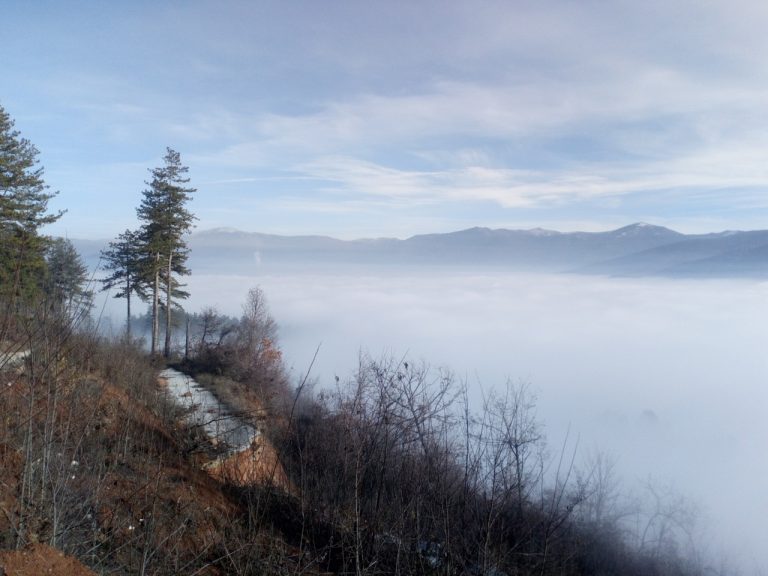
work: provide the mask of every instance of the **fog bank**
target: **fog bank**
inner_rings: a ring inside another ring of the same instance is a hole
[[[298,274],[275,276],[191,276],[189,310],[212,304],[228,314],[237,314],[248,288],[261,285],[280,328],[280,339],[287,363],[297,376],[306,370],[318,345],[321,349],[313,371],[320,385],[331,385],[334,376],[347,377],[355,368],[360,350],[408,357],[451,368],[459,378],[466,379],[477,402],[482,390],[501,384],[508,378],[530,382],[538,397],[538,413],[553,450],[557,451],[569,429],[582,454],[599,450],[615,455],[625,485],[651,478],[674,485],[677,490],[700,504],[714,531],[713,543],[749,569],[756,561],[768,566],[768,554],[762,551],[763,519],[768,516],[768,464],[764,457],[768,433],[767,360],[764,350],[768,335],[768,283],[749,281],[691,281],[620,279],[558,275],[463,274],[456,270],[425,273],[389,271],[385,274]]]

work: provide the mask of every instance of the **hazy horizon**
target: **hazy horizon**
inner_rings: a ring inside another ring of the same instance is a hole
[[[416,236],[436,234],[437,235],[476,229],[526,231],[530,232],[540,230],[564,234],[575,233],[598,233],[609,232],[636,225],[664,228],[688,236],[719,234],[730,232],[747,232],[768,230],[768,225],[756,228],[717,228],[697,229],[693,230],[664,225],[650,221],[628,221],[624,223],[613,224],[605,223],[593,223],[589,226],[580,228],[559,228],[540,225],[534,222],[528,223],[523,227],[507,226],[487,226],[481,223],[468,222],[465,228],[448,228],[430,231],[416,231],[412,234],[406,235],[365,236],[324,233],[309,228],[303,232],[289,231],[266,231],[259,229],[249,229],[244,227],[222,226],[207,228],[195,227],[190,234],[190,238],[200,234],[221,233],[234,233],[291,237],[297,236],[304,237],[327,237],[344,241],[387,239],[403,240]],[[68,230],[64,235],[52,234],[53,236],[67,238],[74,241],[99,242],[108,243],[120,232],[115,232],[114,236],[78,234]]]

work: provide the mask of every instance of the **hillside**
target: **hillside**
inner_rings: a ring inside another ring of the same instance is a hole
[[[156,371],[136,349],[73,336],[54,355],[59,371],[53,375],[41,349],[34,348],[25,368],[3,373],[5,385],[0,400],[0,415],[6,424],[0,438],[2,480],[0,498],[0,548],[25,548],[44,542],[79,559],[98,573],[139,574],[150,568],[155,573],[183,573],[191,561],[199,566],[223,553],[221,547],[226,527],[239,515],[237,504],[222,491],[222,486],[200,469],[206,457],[204,441],[193,432],[179,427],[181,414],[164,400],[156,383]],[[4,555],[7,575],[15,564]]]
[[[23,362],[3,363],[0,416],[5,424],[0,436],[0,561],[8,574],[78,561],[97,574],[499,574],[579,576],[593,574],[699,574],[705,567],[688,547],[685,517],[669,510],[660,525],[653,510],[632,518],[645,528],[635,536],[608,498],[616,488],[594,482],[606,472],[600,466],[580,472],[561,460],[555,483],[541,475],[548,463],[542,430],[534,415],[532,396],[522,385],[489,396],[483,414],[470,415],[461,407],[461,386],[448,374],[402,360],[362,358],[359,371],[335,390],[311,394],[305,380],[290,385],[283,371],[279,350],[263,338],[247,338],[247,329],[265,330],[272,320],[264,315],[256,327],[245,322],[232,332],[222,320],[178,367],[194,374],[228,411],[258,430],[251,444],[234,450],[218,441],[206,424],[191,417],[200,401],[180,402],[191,390],[172,397],[158,375],[161,368],[132,342],[105,340],[49,319],[32,319],[5,344],[6,353],[22,354]],[[205,406],[211,423],[228,416]]]

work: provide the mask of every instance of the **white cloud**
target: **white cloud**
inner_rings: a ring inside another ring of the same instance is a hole
[[[630,67],[598,82],[554,78],[508,85],[437,82],[428,93],[398,95],[363,94],[329,104],[314,113],[291,115],[270,113],[227,123],[241,140],[214,153],[194,157],[199,162],[254,171],[274,167],[332,184],[322,189],[418,201],[490,200],[508,208],[679,188],[683,189],[764,186],[768,181],[763,150],[768,149],[764,128],[768,117],[768,86],[720,86],[715,79],[704,85],[671,69]],[[543,169],[509,155],[506,146],[540,148],[553,165]],[[591,161],[578,161],[581,143],[604,150]],[[404,153],[422,164],[417,167],[403,167],[386,159]],[[553,144],[570,139],[578,142],[548,153]]]
[[[70,169],[72,181],[56,187],[73,189],[92,172],[88,162],[144,162],[149,168],[167,144],[179,149],[198,183],[224,186],[232,202],[258,188],[261,197],[279,201],[303,196],[323,206],[339,201],[359,209],[396,206],[483,201],[505,207],[555,207],[564,212],[552,219],[567,220],[568,205],[595,198],[620,204],[624,195],[677,189],[711,198],[719,188],[761,188],[768,182],[762,150],[768,150],[768,79],[761,57],[768,49],[768,11],[761,3],[739,0],[726,5],[692,2],[509,2],[490,0],[470,4],[456,0],[419,3],[300,5],[236,3],[223,9],[202,2],[158,12],[148,25],[141,9],[112,13],[115,28],[96,33],[83,13],[46,15],[39,25],[65,19],[71,27],[47,27],[46,46],[61,47],[47,66],[52,73],[8,84],[10,102],[25,102],[29,92],[50,106],[31,134],[50,159],[54,150]],[[34,55],[51,51],[35,45],[30,53],[15,52],[14,66],[26,70],[40,69]],[[120,184],[104,179],[96,188],[111,189]],[[756,193],[747,199],[758,208],[764,204]],[[23,31],[19,24],[8,39]]]
[[[504,207],[540,206],[554,205],[570,201],[617,197],[633,193],[681,190],[694,195],[725,189],[760,187],[768,183],[768,165],[761,147],[750,147],[742,149],[710,150],[663,162],[656,161],[628,166],[614,166],[609,163],[591,165],[565,170],[522,170],[468,166],[453,169],[428,171],[398,169],[347,157],[325,157],[298,167],[297,171],[310,179],[317,179],[325,190],[362,198],[368,196],[427,203],[474,201],[492,201]]]

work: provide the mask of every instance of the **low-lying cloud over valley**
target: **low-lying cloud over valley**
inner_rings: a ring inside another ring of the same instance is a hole
[[[216,305],[223,313],[236,314],[248,288],[256,284],[263,288],[281,328],[281,345],[296,377],[306,371],[318,346],[320,351],[312,372],[320,387],[333,386],[335,376],[345,379],[353,373],[361,350],[372,355],[391,354],[447,367],[468,383],[472,401],[479,407],[483,393],[509,379],[529,382],[538,397],[538,414],[545,427],[551,450],[557,452],[567,436],[583,458],[599,450],[615,457],[622,478],[629,487],[651,480],[670,485],[700,506],[716,545],[747,566],[760,558],[760,526],[768,510],[764,487],[768,481],[768,467],[761,456],[768,433],[764,412],[768,402],[768,364],[763,349],[768,337],[768,283],[751,280],[701,280],[623,279],[569,275],[545,275],[449,270],[429,274],[401,270],[362,269],[357,271],[257,276],[193,276],[190,280],[191,306]]]

